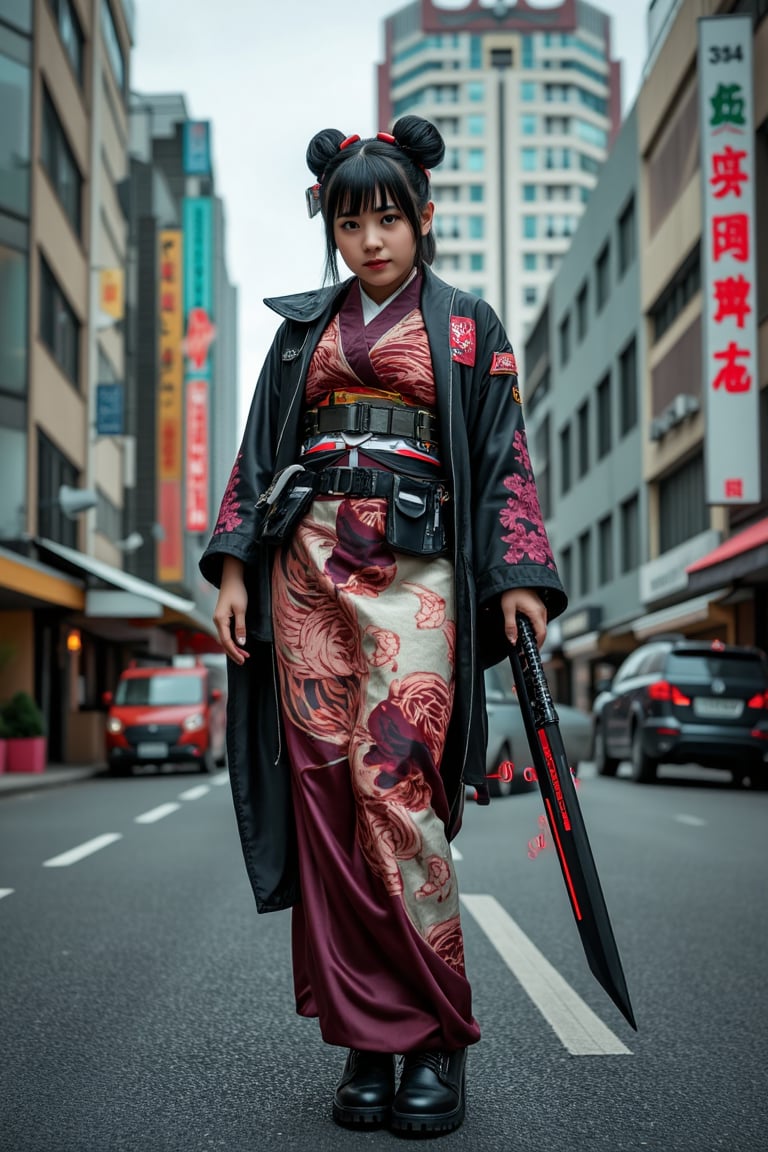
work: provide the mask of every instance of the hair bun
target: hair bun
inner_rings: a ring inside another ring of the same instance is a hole
[[[308,167],[318,180],[320,180],[331,158],[338,153],[341,142],[346,138],[344,133],[335,129],[327,129],[319,132],[311,139],[306,152],[306,162]]]
[[[400,118],[393,126],[392,133],[401,149],[416,163],[425,168],[430,169],[438,165],[445,156],[445,143],[439,131],[430,121],[418,116],[407,115]]]

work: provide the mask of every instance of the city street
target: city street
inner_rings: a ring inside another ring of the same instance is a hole
[[[242,862],[227,779],[179,772],[128,779],[99,778],[0,798],[0,1149],[4,1152],[270,1152],[393,1148],[399,1139],[386,1130],[350,1132],[333,1125],[329,1103],[344,1054],[322,1045],[316,1024],[293,1015],[288,914],[256,915]],[[435,1145],[441,1148],[538,1152],[717,1152],[762,1152],[766,1146],[766,948],[765,847],[768,794],[731,789],[721,773],[666,769],[656,787],[597,777],[587,764],[579,781],[580,798],[626,973],[640,1032],[632,1031],[588,971],[552,849],[533,850],[542,805],[538,792],[509,797],[481,810],[470,802],[454,854],[463,897],[467,963],[483,1039],[469,1055],[467,1122]]]

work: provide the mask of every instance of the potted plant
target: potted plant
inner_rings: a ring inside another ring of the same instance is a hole
[[[45,725],[43,714],[34,700],[27,692],[18,691],[2,709],[2,717],[6,731],[6,772],[43,772],[46,762],[46,748]]]

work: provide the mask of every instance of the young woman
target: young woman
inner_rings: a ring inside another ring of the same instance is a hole
[[[256,388],[243,440],[201,570],[220,590],[214,620],[230,662],[228,760],[245,859],[260,912],[293,906],[293,966],[297,1013],[318,1018],[324,1041],[349,1049],[332,1105],[340,1124],[383,1123],[405,1132],[440,1133],[458,1127],[465,1114],[465,1051],[480,1038],[465,972],[457,886],[449,843],[460,827],[466,783],[486,804],[484,667],[503,659],[521,611],[532,620],[539,645],[566,601],[544,528],[526,444],[514,355],[498,318],[484,301],[442,283],[430,270],[434,249],[429,168],[443,159],[444,141],[431,123],[408,115],[372,140],[326,130],[312,138],[306,159],[318,182],[308,191],[309,214],[323,213],[330,287],[266,301],[283,319]],[[337,254],[353,275],[340,284]],[[398,1080],[395,1054],[404,1057]]]

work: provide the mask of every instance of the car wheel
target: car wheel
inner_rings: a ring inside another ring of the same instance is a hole
[[[646,754],[643,750],[641,732],[639,728],[635,728],[632,738],[632,780],[641,783],[655,782],[658,762]]]
[[[510,748],[506,744],[501,750],[498,757],[497,766],[498,776],[488,777],[488,787],[491,798],[510,796],[514,788],[514,783],[512,775],[507,776],[501,774],[500,765],[512,760]]]
[[[608,756],[606,746],[604,732],[601,724],[597,724],[595,729],[594,738],[594,756],[597,773],[602,776],[611,777],[615,776],[620,762],[618,759]]]

